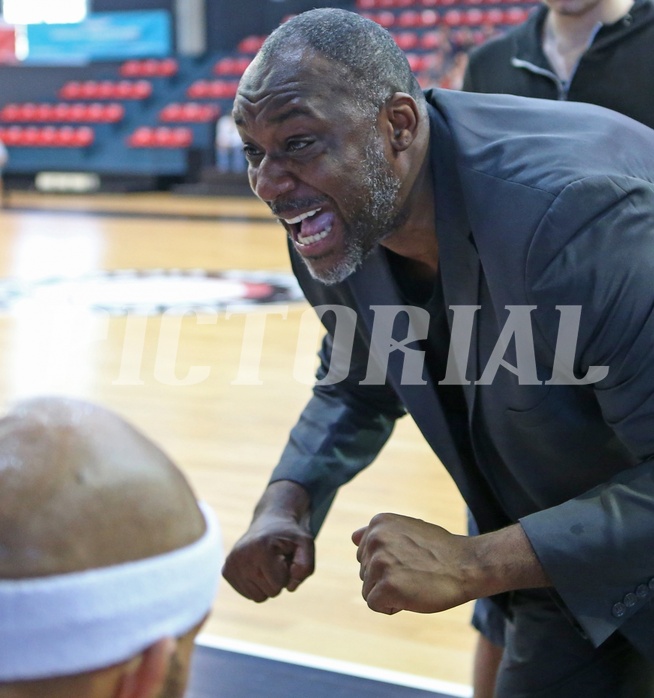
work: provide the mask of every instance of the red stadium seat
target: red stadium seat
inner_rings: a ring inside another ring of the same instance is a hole
[[[178,73],[179,69],[179,65],[177,60],[173,58],[166,58],[159,61],[159,76],[164,77],[172,77]]]
[[[57,130],[57,133],[54,145],[58,147],[73,147],[75,140],[75,129],[70,126],[64,126]]]
[[[177,74],[179,67],[178,62],[173,58],[164,58],[162,59],[150,58],[141,60],[133,59],[129,60],[122,64],[119,72],[122,77],[129,78],[170,77]]]
[[[237,47],[237,51],[244,53],[253,54],[257,52],[261,47],[266,37],[260,36],[251,35],[241,40]]]
[[[427,57],[423,55],[412,53],[407,54],[407,59],[412,72],[417,73],[426,68]]]
[[[133,59],[127,61],[121,65],[119,72],[121,76],[126,77],[137,77],[140,73],[140,61]]]
[[[400,13],[397,19],[397,26],[408,28],[409,27],[414,28],[420,26],[420,13],[415,10],[405,10]]]
[[[4,134],[3,139],[6,145],[10,146],[15,145],[19,145],[22,135],[22,127],[16,126],[12,126],[5,130]]]
[[[47,104],[37,104],[34,116],[34,121],[47,122],[51,120],[52,112],[53,111],[51,105]]]
[[[65,83],[59,92],[60,98],[65,99],[76,99],[80,98],[81,94],[81,82],[77,81],[70,81]]]
[[[433,30],[423,33],[421,37],[420,44],[421,48],[428,50],[434,50],[442,47],[444,43],[444,38],[441,30]]]
[[[178,103],[173,103],[168,105],[162,109],[159,115],[160,120],[165,121],[180,121],[182,118],[184,110],[182,105]]]
[[[207,104],[202,104],[195,102],[187,103],[173,103],[165,107],[160,113],[160,120],[166,122],[210,122],[216,120],[220,114],[220,109],[217,105]]]
[[[420,16],[420,27],[423,28],[432,27],[436,25],[440,22],[440,16],[438,12],[434,10],[429,9],[421,11]]]
[[[116,123],[120,121],[124,118],[125,110],[124,106],[120,104],[116,103],[112,103],[104,105],[104,121],[110,123]]]
[[[485,23],[495,26],[500,25],[504,23],[504,13],[501,9],[497,8],[493,8],[486,11],[485,14]]]
[[[506,24],[521,24],[528,18],[529,14],[529,10],[522,8],[512,7],[505,10],[504,13],[503,22]]]
[[[233,75],[237,73],[236,62],[234,58],[226,57],[219,60],[214,66],[213,72],[218,75]]]
[[[84,127],[79,127],[74,130],[73,141],[73,145],[77,147],[87,147],[91,145],[94,141],[95,133],[92,128],[86,126],[82,126]]]
[[[81,122],[87,120],[87,105],[83,103],[75,103],[70,106],[67,121],[72,122]]]
[[[192,144],[193,136],[192,132],[189,128],[181,127],[172,128],[170,127],[140,127],[128,137],[128,146],[135,148],[184,148],[188,147]]]
[[[37,109],[37,105],[33,103],[26,103],[21,106],[20,111],[20,121],[33,121],[36,119]]]
[[[210,85],[209,81],[205,80],[198,80],[191,84],[187,90],[187,96],[192,99],[203,99],[209,97]]]
[[[464,19],[464,23],[468,26],[478,26],[484,23],[485,15],[483,11],[478,8],[472,8],[465,11],[463,15]]]
[[[414,49],[418,46],[419,41],[419,37],[417,33],[413,32],[405,31],[407,32],[401,32],[393,35],[394,39],[397,44],[402,50],[407,51]]]
[[[93,80],[88,80],[83,82],[81,86],[80,97],[83,99],[96,99],[100,96],[100,92],[102,88],[100,82]]]
[[[227,57],[219,60],[214,66],[213,72],[218,75],[231,76],[241,76],[248,66],[251,61],[250,57]]]
[[[131,147],[149,147],[153,140],[153,129],[149,127],[139,127],[128,137],[128,145]]]
[[[384,12],[379,12],[370,16],[371,19],[381,26],[385,28],[389,28],[395,24],[395,16],[393,12],[383,11]]]
[[[456,27],[462,24],[463,20],[463,13],[459,10],[454,9],[450,9],[445,13],[443,17],[443,21],[447,26],[452,27]]]
[[[28,126],[23,129],[21,137],[21,145],[30,146],[34,146],[39,145],[40,131],[39,127],[33,126]]]
[[[132,93],[132,99],[145,99],[151,96],[152,92],[152,83],[148,81],[144,80],[138,80],[133,84]]]
[[[46,147],[55,145],[57,138],[57,131],[56,127],[51,126],[47,126],[40,129],[38,141],[38,145]]]
[[[18,119],[20,112],[20,105],[13,103],[9,103],[3,107],[0,113],[0,120],[8,122],[15,121]]]

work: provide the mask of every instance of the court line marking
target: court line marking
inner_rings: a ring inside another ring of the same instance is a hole
[[[469,686],[360,664],[302,653],[290,650],[252,643],[216,635],[201,633],[195,643],[201,646],[255,656],[260,658],[289,663],[310,668],[328,671],[375,681],[445,694],[458,698],[471,698],[472,690]]]
[[[180,221],[231,223],[269,223],[278,227],[276,219],[271,215],[242,215],[218,213],[167,212],[145,211],[137,211],[105,209],[82,209],[58,207],[49,209],[37,207],[19,206],[10,206],[3,210],[4,213],[19,213],[32,215],[65,216],[75,217],[98,218],[171,220]]]

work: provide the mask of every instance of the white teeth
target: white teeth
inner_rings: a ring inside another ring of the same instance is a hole
[[[319,241],[323,239],[331,232],[332,226],[327,227],[320,232],[314,235],[308,236],[304,236],[298,235],[297,242],[301,245],[307,245],[312,244]]]
[[[291,219],[283,219],[289,224],[295,224],[299,223],[303,220],[318,213],[321,209],[320,208],[304,213]]]

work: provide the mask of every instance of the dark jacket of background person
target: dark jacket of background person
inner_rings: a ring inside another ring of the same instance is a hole
[[[470,92],[501,93],[548,99],[564,99],[595,104],[616,110],[654,128],[654,4],[649,0],[636,0],[628,14],[613,24],[602,26],[581,58],[570,82],[566,84],[556,75],[542,49],[542,35],[544,22],[549,10],[545,5],[538,8],[527,21],[472,51],[462,88]]]

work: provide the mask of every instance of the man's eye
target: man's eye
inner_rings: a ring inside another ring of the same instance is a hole
[[[287,150],[291,152],[296,152],[302,150],[307,147],[311,145],[313,141],[305,140],[294,140],[287,143]]]
[[[254,161],[261,158],[262,154],[258,149],[252,146],[245,145],[243,148],[243,151],[248,161]]]

